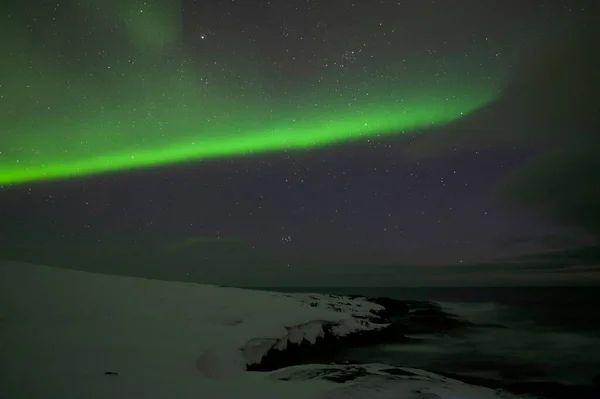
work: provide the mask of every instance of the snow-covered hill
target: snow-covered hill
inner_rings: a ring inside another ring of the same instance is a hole
[[[325,333],[343,336],[358,332],[378,330],[385,327],[373,313],[383,310],[382,306],[364,299],[302,294],[295,295],[97,274],[20,263],[0,262],[0,294],[2,310],[0,316],[0,398],[235,398],[239,396],[255,398],[363,398],[442,398],[479,399],[499,397],[490,390],[478,387],[477,396],[470,395],[465,389],[468,385],[441,377],[433,378],[417,373],[411,375],[391,374],[386,377],[373,366],[359,380],[349,379],[341,382],[319,377],[322,366],[298,366],[303,370],[312,369],[314,378],[296,378],[298,370],[291,368],[268,373],[246,372],[247,366],[259,362],[267,352],[274,349],[284,350],[288,344],[306,340],[313,342]],[[347,366],[327,366],[347,375]],[[415,388],[415,380],[428,386],[427,392]],[[445,392],[459,392],[466,391],[466,396],[445,396]],[[364,396],[365,384],[372,388],[372,394]],[[282,378],[282,373],[288,373],[288,378]]]

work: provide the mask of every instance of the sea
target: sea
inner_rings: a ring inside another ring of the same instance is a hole
[[[502,325],[506,328],[483,328],[424,337],[418,343],[386,345],[350,349],[340,354],[336,361],[357,361],[363,363],[373,362],[508,382],[549,381],[567,384],[590,385],[594,376],[600,375],[600,287],[540,287],[524,288],[503,287],[485,288],[478,287],[426,288],[374,288],[304,287],[292,288],[268,288],[280,292],[307,292],[343,295],[361,295],[367,297],[386,297],[403,300],[421,300],[438,302],[447,311],[474,323]]]

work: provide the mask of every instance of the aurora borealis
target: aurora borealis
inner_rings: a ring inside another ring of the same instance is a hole
[[[71,267],[102,272],[221,284],[299,284],[388,284],[388,279],[370,273],[374,264],[402,285],[483,284],[531,280],[545,270],[542,264],[521,273],[518,264],[535,253],[596,245],[600,225],[598,211],[598,80],[597,1],[569,0],[560,3],[543,0],[433,1],[318,0],[46,1],[7,1],[0,6],[0,43],[4,56],[0,65],[0,258]],[[560,279],[563,271],[539,279]],[[570,281],[582,279],[574,270]]]
[[[459,56],[451,54],[429,62],[426,56],[417,56],[408,61],[377,57],[381,51],[370,52],[366,42],[344,51],[338,61],[318,61],[322,64],[294,79],[282,79],[278,68],[261,61],[258,51],[233,44],[225,57],[222,49],[193,57],[183,38],[184,27],[176,6],[156,2],[110,2],[97,6],[89,2],[67,4],[18,13],[14,10],[5,15],[3,44],[9,48],[10,60],[3,68],[2,125],[0,140],[0,184],[14,184],[199,160],[323,146],[343,142],[413,132],[455,120],[492,100],[499,90],[501,79],[485,79],[490,71],[461,65]],[[200,41],[216,40],[213,36],[202,34]]]

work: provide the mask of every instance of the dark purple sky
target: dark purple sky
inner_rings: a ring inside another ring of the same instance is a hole
[[[132,238],[150,236],[167,242],[196,237],[237,238],[265,251],[278,253],[290,258],[313,258],[334,262],[433,263],[480,261],[522,252],[548,249],[545,242],[548,235],[567,234],[568,230],[528,209],[507,206],[492,195],[492,191],[502,176],[527,158],[527,151],[511,149],[490,149],[442,156],[423,161],[404,161],[400,149],[406,143],[389,141],[392,148],[373,148],[360,144],[329,150],[314,150],[309,154],[291,154],[288,159],[279,155],[220,161],[38,185],[4,192],[2,209],[9,210],[3,230],[8,226],[29,236],[76,236],[80,239],[101,240],[122,235]],[[534,240],[524,248],[513,248],[508,244],[518,238]]]

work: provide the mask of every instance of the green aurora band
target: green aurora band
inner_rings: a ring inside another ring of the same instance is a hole
[[[1,68],[4,79],[0,101],[0,185],[85,176],[93,174],[221,157],[241,156],[272,151],[303,149],[412,131],[451,122],[493,100],[499,89],[482,77],[457,65],[447,66],[444,80],[434,79],[436,69],[419,60],[409,64],[382,60],[380,65],[356,63],[341,73],[339,69],[302,78],[302,85],[278,88],[272,73],[246,51],[237,53],[238,58],[201,65],[190,60],[181,48],[173,44],[179,41],[180,22],[176,12],[151,13],[152,2],[143,3],[149,10],[123,9],[122,2],[107,2],[103,10],[84,4],[75,6],[100,21],[115,19],[121,46],[108,50],[105,42],[80,44],[94,48],[94,57],[73,57],[67,62],[63,54],[65,38],[55,34],[54,42],[40,46],[15,17],[6,22],[3,43],[12,57]],[[391,79],[401,70],[402,79]]]

